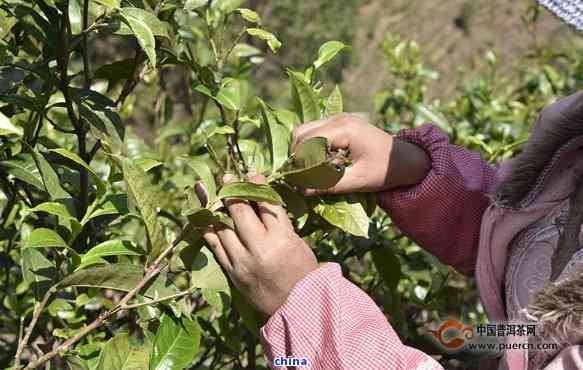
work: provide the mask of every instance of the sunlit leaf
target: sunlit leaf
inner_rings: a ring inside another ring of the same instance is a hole
[[[129,12],[124,7],[119,12],[134,34],[139,44],[147,56],[153,68],[156,66],[156,60],[155,41],[154,34],[145,19],[136,17],[133,11]]]
[[[318,56],[316,60],[313,64],[316,69],[320,68],[323,65],[331,60],[341,51],[347,47],[344,43],[337,41],[328,41],[321,46],[318,52]]]
[[[22,153],[10,160],[0,162],[0,169],[20,180],[33,186],[41,191],[45,191],[45,189],[40,172],[31,155]]]
[[[270,108],[265,103],[262,99],[257,98],[260,106],[262,119],[262,128],[265,135],[270,152],[272,163],[272,172],[277,170],[284,163],[288,156],[288,150],[291,136],[290,133],[283,125],[279,124]]]
[[[262,201],[277,204],[282,204],[283,202],[279,194],[268,185],[264,184],[258,184],[246,182],[234,182],[223,185],[218,194],[218,199],[231,198],[239,198],[258,202]]]
[[[230,294],[228,281],[211,251],[207,248],[203,247],[194,259],[191,266],[185,266],[191,270],[191,286],[199,288],[212,289]]]
[[[319,203],[314,207],[314,211],[328,222],[346,232],[357,236],[368,237],[369,219],[361,203],[344,196],[335,196],[331,197],[321,198]]]
[[[129,190],[136,202],[136,205],[140,212],[147,230],[150,247],[149,252],[150,260],[153,261],[168,244],[161,225],[159,221],[157,210],[159,204],[157,198],[159,194],[156,188],[151,184],[149,176],[134,162],[129,159],[125,158],[121,160],[124,177]]]
[[[264,41],[266,41],[272,52],[276,53],[281,46],[281,42],[277,39],[275,35],[263,29],[257,28],[248,28],[246,31],[250,36],[255,37]]]
[[[0,112],[0,136],[13,135],[22,136],[22,129],[13,125],[10,120],[10,119]]]
[[[96,172],[81,158],[77,154],[63,148],[56,149],[52,149],[48,151],[58,154],[74,162],[87,170],[91,174],[95,181],[98,189],[98,193],[101,194],[105,193],[105,185],[102,180]]]
[[[139,345],[133,344],[129,334],[125,332],[121,332],[116,335],[105,344],[100,352],[97,364],[94,370],[143,370],[147,369],[151,348],[146,345]]]
[[[325,117],[329,117],[343,112],[343,102],[342,95],[340,89],[337,84],[335,88],[326,100],[325,111]]]
[[[166,314],[160,319],[160,325],[156,334],[150,359],[149,370],[181,370],[189,366],[196,356],[200,344],[201,330],[197,323],[183,315],[181,318],[176,318]]]
[[[259,15],[254,11],[250,9],[244,8],[239,8],[237,10],[245,20],[252,23],[256,23],[260,24],[261,23],[261,19]]]
[[[296,111],[300,116],[301,121],[305,123],[306,122],[313,121],[321,118],[320,115],[320,109],[317,95],[301,73],[296,71],[288,70],[289,79],[292,86],[292,95],[296,109]]]
[[[201,158],[196,157],[194,158],[189,158],[186,163],[190,166],[197,176],[203,183],[208,193],[209,197],[208,201],[211,202],[216,199],[216,185],[214,177],[207,163]]]

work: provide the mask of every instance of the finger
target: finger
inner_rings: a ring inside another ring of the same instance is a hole
[[[222,246],[233,266],[247,258],[249,254],[249,252],[243,244],[235,232],[235,231],[227,227],[221,227],[216,228],[216,234],[218,237]]]
[[[266,230],[263,224],[249,203],[244,200],[233,198],[227,198],[224,202],[234,222],[237,232],[244,244],[248,246],[253,244],[257,237],[264,235]],[[234,181],[234,177],[226,175],[224,179],[226,183]]]
[[[336,116],[328,119],[315,121],[297,128],[293,133],[292,143],[290,149],[292,153],[296,151],[298,146],[302,143],[311,138],[320,136],[328,139],[328,141],[333,148],[340,149],[348,149],[350,144],[349,137],[349,128],[348,124],[350,120],[349,116],[343,115],[341,116]]]
[[[257,202],[260,217],[267,230],[271,230],[276,228],[287,227],[291,228],[292,226],[286,211],[282,205],[274,204],[267,202]],[[253,174],[249,176],[249,181],[254,183],[261,184],[265,184],[266,181],[264,176]]]
[[[204,240],[206,241],[217,260],[226,271],[230,271],[232,268],[232,264],[231,260],[227,254],[216,232],[211,228],[209,228],[204,231],[202,235]]]

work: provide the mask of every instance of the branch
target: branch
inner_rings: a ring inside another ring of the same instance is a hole
[[[164,301],[179,298],[193,293],[193,291],[197,288],[192,288],[182,292],[172,295],[163,297],[153,300],[146,302],[139,303],[128,305],[124,305],[124,306],[120,308],[123,310],[127,310],[137,308],[144,306],[156,304]]]
[[[82,339],[92,331],[100,327],[105,321],[118,312],[123,310],[129,300],[135,296],[155,277],[167,266],[162,264],[165,258],[171,254],[183,239],[182,235],[186,232],[186,228],[180,235],[167,249],[162,252],[148,269],[144,276],[133,289],[128,292],[118,303],[115,307],[99,315],[99,317],[90,324],[82,329],[73,337],[67,340],[57,347],[27,365],[26,369],[33,369],[37,368],[61,353],[69,350],[70,347]]]
[[[550,280],[555,281],[559,276],[571,258],[580,248],[579,237],[583,220],[583,175],[575,182],[575,189],[570,198],[568,219],[560,236],[557,247],[554,252],[551,261],[552,270]]]
[[[48,302],[53,293],[57,290],[57,286],[55,285],[48,290],[45,294],[43,298],[40,303],[35,310],[31,321],[28,326],[24,335],[19,342],[17,350],[15,357],[15,364],[14,368],[19,370],[20,366],[20,361],[23,351],[29,340],[33,330],[41,314]]]
[[[82,53],[83,61],[84,83],[84,88],[89,89],[91,84],[89,60],[87,50],[88,52],[88,32],[82,34]],[[88,25],[89,11],[89,0],[83,0],[82,29],[86,30]]]

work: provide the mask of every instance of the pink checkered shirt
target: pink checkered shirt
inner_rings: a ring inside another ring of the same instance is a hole
[[[286,301],[261,329],[261,341],[270,365],[276,358],[308,358],[310,369],[411,369],[443,369],[432,357],[416,349],[403,344],[375,302],[363,291],[343,277],[339,264],[327,263],[308,275],[295,286]],[[402,130],[396,137],[423,147],[431,158],[432,168],[422,183],[412,187],[390,190],[378,194],[379,204],[391,217],[395,224],[414,241],[438,257],[442,262],[452,265],[465,274],[473,274],[477,256],[478,236],[482,215],[489,202],[486,194],[494,183],[496,171],[477,154],[461,147],[450,144],[447,135],[434,126],[427,124],[413,130]],[[277,370],[286,367],[271,365]]]

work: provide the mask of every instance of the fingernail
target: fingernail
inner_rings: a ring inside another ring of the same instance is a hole
[[[226,184],[227,183],[235,181],[235,176],[232,174],[228,173],[223,176],[223,180]]]

